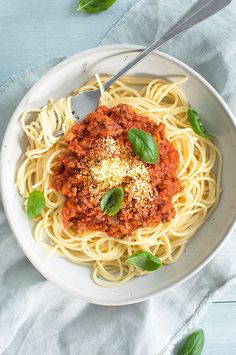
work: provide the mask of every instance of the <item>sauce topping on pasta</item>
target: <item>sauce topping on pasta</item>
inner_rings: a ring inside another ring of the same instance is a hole
[[[89,114],[84,122],[74,125],[64,140],[69,144],[66,153],[57,163],[53,180],[53,187],[67,197],[63,210],[63,221],[65,228],[72,227],[79,231],[94,230],[103,231],[114,237],[128,236],[136,229],[153,224],[170,221],[176,215],[172,203],[172,196],[181,190],[181,185],[177,175],[177,170],[179,162],[179,154],[172,144],[168,141],[165,135],[165,127],[163,123],[158,124],[146,117],[140,116],[130,107],[124,104],[111,108],[100,106],[97,111]],[[154,137],[159,147],[159,160],[154,164],[149,164],[142,161],[135,152],[128,138],[128,130],[137,128],[149,133]],[[115,187],[122,187],[124,191],[124,198],[121,210],[114,216],[109,216],[101,210],[100,202],[105,193]]]

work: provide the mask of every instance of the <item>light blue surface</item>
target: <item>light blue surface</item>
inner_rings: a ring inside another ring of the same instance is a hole
[[[25,0],[9,0],[5,1],[0,1],[0,41],[1,47],[0,54],[0,84],[10,76],[30,66],[41,63],[53,57],[60,55],[71,54],[97,45],[105,34],[126,11],[131,5],[136,3],[136,0],[118,0],[115,6],[108,11],[97,15],[89,16],[85,14],[80,14],[75,12],[75,8],[78,0],[43,0],[39,1]],[[202,321],[201,326],[206,331],[206,344],[204,352],[205,355],[236,355],[236,290],[227,294],[219,301],[211,306],[205,319]]]
[[[5,1],[1,0],[0,3],[0,84],[10,76],[31,66],[47,61],[53,57],[72,54],[90,48],[95,47],[101,40],[105,34],[114,24],[137,0],[119,0],[107,11],[101,14],[89,15],[75,11],[78,0],[9,0]]]

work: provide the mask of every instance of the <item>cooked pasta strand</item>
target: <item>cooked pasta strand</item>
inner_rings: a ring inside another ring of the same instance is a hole
[[[111,107],[121,103],[125,103],[133,107],[138,114],[147,115],[157,123],[163,122],[166,126],[166,136],[173,144],[179,153],[180,160],[178,176],[184,189],[172,199],[177,214],[170,222],[139,229],[126,239],[115,239],[102,232],[88,231],[82,234],[70,229],[65,229],[62,220],[62,210],[65,199],[51,187],[51,181],[56,160],[65,153],[67,145],[62,138],[55,138],[54,133],[58,130],[68,131],[74,122],[71,106],[71,97],[63,98],[55,102],[51,101],[41,109],[33,109],[23,113],[21,119],[23,129],[29,141],[29,145],[25,153],[25,159],[18,169],[16,183],[18,190],[26,201],[30,192],[36,189],[44,192],[46,203],[46,208],[36,220],[34,235],[38,244],[50,254],[55,253],[64,257],[75,263],[92,266],[94,281],[99,285],[105,287],[112,287],[128,281],[130,279],[147,273],[126,262],[128,256],[139,251],[148,251],[159,257],[166,264],[174,263],[181,255],[188,240],[204,222],[219,200],[222,159],[219,149],[208,139],[197,136],[190,126],[187,115],[188,107],[187,99],[178,85],[187,80],[186,76],[175,82],[169,82],[159,78],[125,77],[113,84],[108,93],[102,91],[101,103]],[[102,89],[102,84],[108,77],[98,77],[79,89],[74,94],[86,90]],[[28,115],[34,115],[33,121],[28,122]]]

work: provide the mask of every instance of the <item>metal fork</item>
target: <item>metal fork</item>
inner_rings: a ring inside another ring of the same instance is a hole
[[[136,57],[113,76],[105,83],[103,85],[104,90],[106,90],[119,78],[136,65],[142,60],[149,55],[155,50],[168,41],[181,33],[202,21],[213,15],[231,3],[231,0],[200,0],[169,30],[161,37],[161,39],[157,40],[139,54]],[[71,101],[72,107],[76,121],[81,122],[85,118],[87,114],[93,111],[98,107],[101,94],[100,90],[97,89],[92,91],[85,91],[73,97]],[[55,133],[55,138],[63,134],[62,130]]]

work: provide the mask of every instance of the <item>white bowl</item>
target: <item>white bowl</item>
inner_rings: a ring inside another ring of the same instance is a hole
[[[68,94],[92,77],[96,73],[114,73],[136,55],[141,47],[130,45],[110,45],[89,50],[76,55],[57,65],[39,80],[21,101],[10,121],[3,141],[1,155],[1,184],[3,205],[10,225],[17,239],[25,254],[41,274],[65,290],[89,302],[104,305],[118,305],[135,303],[162,292],[184,281],[201,269],[214,256],[228,236],[234,224],[236,213],[236,138],[235,119],[225,103],[211,85],[193,70],[178,60],[159,51],[151,55],[128,73],[134,75],[150,75],[167,77],[172,75],[187,74],[190,79],[182,86],[191,104],[203,117],[206,125],[210,132],[217,136],[217,143],[223,155],[223,178],[222,183],[223,191],[220,202],[217,208],[207,221],[191,239],[186,246],[186,251],[175,264],[163,268],[144,277],[137,277],[118,287],[108,289],[99,287],[92,281],[90,268],[77,265],[56,255],[51,256],[46,262],[41,262],[46,252],[37,245],[32,235],[32,224],[27,218],[22,208],[22,199],[19,195],[14,185],[16,165],[24,150],[22,146],[22,130],[19,121],[19,117],[23,110],[34,107],[40,107],[46,103],[49,98],[57,99]]]

